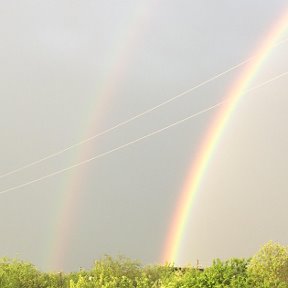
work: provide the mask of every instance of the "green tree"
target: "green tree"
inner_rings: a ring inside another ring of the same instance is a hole
[[[7,258],[2,258],[0,261],[0,288],[29,288],[40,287],[40,273],[32,264],[23,262],[24,261],[15,260]]]
[[[255,283],[262,283],[263,287],[288,287],[288,248],[277,243],[270,241],[261,248],[252,258],[248,266],[248,270],[249,274]]]
[[[233,258],[226,261],[222,261],[218,259],[213,261],[213,265],[205,269],[204,272],[200,273],[196,280],[195,287],[200,287],[215,288],[213,287],[222,288],[227,287],[240,288],[244,288],[249,287],[249,280],[247,277],[247,267],[249,260],[245,259],[239,259]]]

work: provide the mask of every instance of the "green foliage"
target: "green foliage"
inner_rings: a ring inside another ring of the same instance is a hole
[[[40,280],[39,278],[40,286],[39,284],[38,288],[68,288],[69,286],[70,277],[71,278],[73,278],[69,275],[65,275],[64,273],[41,273]]]
[[[248,271],[250,276],[254,281],[256,283],[260,283],[265,287],[288,287],[288,248],[277,243],[270,241],[261,248],[252,258],[248,267]]]
[[[21,288],[28,288],[39,287],[40,281],[39,283],[40,274],[33,265],[20,261],[7,258],[2,258],[0,261],[0,287],[3,288]]]
[[[66,275],[59,273],[44,273],[37,270],[32,264],[17,260],[13,259],[6,258],[2,258],[0,261],[0,287],[3,288],[67,288],[69,287]]]
[[[175,271],[175,267],[173,265],[167,264],[165,265],[157,265],[144,267],[143,270],[142,278],[146,278],[150,286],[149,287],[153,286],[157,287],[161,284],[160,283],[172,281],[171,279],[174,278]]]
[[[109,256],[105,256],[104,258],[100,260],[95,262],[94,266],[90,272],[83,275],[83,272],[77,280],[70,280],[70,288],[81,288],[104,287],[109,288],[115,287],[132,288],[136,286],[138,279],[140,279],[142,275],[142,269],[139,263],[135,261],[131,261],[130,259],[120,256],[115,259]]]
[[[120,256],[115,259],[109,256],[105,256],[104,258],[100,260],[95,262],[94,266],[92,269],[90,277],[92,277],[93,281],[100,285],[105,286],[103,285],[108,285],[107,287],[115,287],[112,285],[120,285],[117,287],[133,287],[133,283],[135,283],[137,277],[141,277],[141,267],[139,263],[135,261],[132,261],[126,257]],[[109,286],[107,283],[110,283]]]
[[[7,258],[0,259],[0,288],[114,288],[226,288],[288,288],[288,249],[280,244],[269,242],[261,248],[259,252],[251,259],[230,259],[226,261],[215,260],[211,266],[201,271],[192,267],[177,268],[172,265],[166,265],[142,266],[137,262],[121,256],[114,258],[107,256],[95,262],[91,270],[82,270],[76,273],[67,274],[61,273],[44,273],[39,271],[31,264],[20,261]]]
[[[245,287],[249,287],[249,283],[247,275],[247,266],[249,260],[245,259],[231,259],[223,262],[218,259],[213,262],[213,265],[205,270],[198,278],[196,287],[215,287],[219,288],[230,287],[236,288]]]

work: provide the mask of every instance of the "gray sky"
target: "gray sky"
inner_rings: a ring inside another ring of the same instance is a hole
[[[0,174],[6,173],[56,152],[96,134],[163,102],[251,56],[276,20],[288,9],[286,0],[197,1],[167,0],[128,1],[24,0],[0,0],[0,56],[1,94],[0,119],[1,131]],[[77,270],[81,267],[90,267],[94,260],[106,254],[115,255],[122,254],[145,263],[157,263],[160,259],[177,200],[202,139],[213,118],[211,112],[83,166],[22,188],[0,195],[0,255],[19,258],[30,261],[43,270]],[[227,126],[210,164],[193,207],[183,241],[178,264],[193,263],[198,259],[204,264],[216,258],[251,256],[260,246],[271,239],[287,245],[288,233],[286,228],[287,210],[287,143],[287,78],[283,78],[242,98]],[[195,113],[220,101],[241,71],[240,69],[127,125],[38,165],[0,179],[1,191],[49,174],[119,146]],[[287,43],[273,50],[252,83],[260,83],[287,70]]]

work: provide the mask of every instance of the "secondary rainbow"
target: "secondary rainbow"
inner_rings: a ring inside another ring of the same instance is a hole
[[[118,40],[115,40],[115,46],[110,53],[111,63],[111,67],[107,67],[107,72],[103,79],[102,84],[95,94],[95,103],[91,103],[91,107],[88,113],[87,125],[87,129],[80,138],[87,138],[97,130],[96,126],[101,125],[101,119],[105,117],[101,111],[105,108],[112,105],[112,99],[121,90],[121,86],[133,64],[133,56],[139,47],[141,38],[150,28],[155,13],[160,2],[155,0],[152,4],[141,3],[137,4],[132,12],[130,21],[123,30],[121,35],[116,35]],[[61,190],[55,213],[54,220],[51,221],[52,225],[50,229],[52,238],[47,241],[48,249],[44,257],[48,270],[58,271],[63,269],[67,260],[67,256],[71,253],[69,237],[72,237],[73,228],[77,220],[77,213],[81,204],[81,200],[85,185],[85,178],[87,174],[87,168],[82,167],[75,172],[68,175],[63,185],[59,190]],[[76,153],[75,163],[87,158],[91,151],[91,146],[86,145],[85,149],[80,150],[79,154]]]
[[[256,51],[255,56],[251,62],[246,66],[241,74],[232,86],[226,97],[227,101],[221,107],[208,130],[202,142],[197,156],[193,163],[178,200],[166,240],[162,257],[162,262],[175,263],[179,254],[183,237],[186,230],[190,212],[192,208],[195,196],[200,187],[211,158],[216,148],[223,131],[233,112],[241,96],[244,95],[249,85],[261,67],[261,66],[273,49],[275,43],[288,27],[288,10],[273,25]]]

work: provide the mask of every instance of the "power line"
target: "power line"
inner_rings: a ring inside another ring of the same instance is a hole
[[[143,112],[117,124],[114,126],[83,140],[67,147],[40,159],[18,168],[9,172],[0,175],[0,179],[16,173],[40,163],[55,157],[67,151],[77,147],[88,142],[106,134],[131,122],[150,113],[155,110],[193,91],[226,74],[247,63],[252,60],[250,58],[228,69],[221,73],[216,75],[209,79],[171,98],[163,102],[158,105],[148,109]]]
[[[110,150],[102,153],[73,165],[67,167],[44,176],[22,184],[0,191],[0,194],[4,194],[13,191],[30,185],[34,183],[38,182],[65,172],[86,164],[95,160],[103,157],[125,148],[129,146],[137,143],[145,139],[149,138],[166,130],[176,126],[189,120],[215,109],[222,105],[223,103],[228,101],[230,99],[226,99],[215,104],[211,106],[189,116],[181,120],[175,122],[169,125],[131,141],[127,143]],[[287,75],[288,75],[288,71],[278,75],[247,90],[242,94],[246,94],[269,84],[274,81]]]
[[[32,162],[23,166],[0,175],[0,179],[14,174],[19,172],[23,170],[41,163],[47,160],[54,158],[59,155],[63,154],[65,152],[95,139],[108,133],[129,123],[152,112],[157,109],[184,96],[193,91],[204,86],[213,81],[240,67],[244,65],[253,60],[257,56],[253,56],[241,62],[218,74],[185,91],[153,107],[148,109],[143,112],[117,124],[114,126],[81,141],[71,145],[63,149]],[[276,47],[285,43],[288,41],[288,38],[285,38],[273,46]]]

